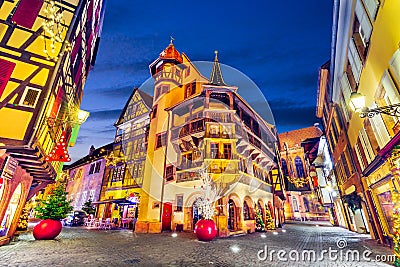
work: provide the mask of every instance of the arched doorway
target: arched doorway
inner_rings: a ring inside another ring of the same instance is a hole
[[[228,204],[228,229],[232,231],[235,230],[236,230],[236,220],[235,211],[236,209],[234,201],[231,199],[229,199]]]
[[[21,196],[22,190],[22,186],[20,183],[14,191],[9,204],[7,208],[6,212],[0,225],[0,237],[5,236],[6,236],[8,232],[14,218],[16,210],[17,210]]]

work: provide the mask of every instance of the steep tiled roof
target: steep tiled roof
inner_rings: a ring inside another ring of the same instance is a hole
[[[305,141],[306,139],[319,137],[323,134],[321,130],[317,127],[316,126],[312,126],[310,127],[304,128],[282,133],[278,135],[280,144],[280,150],[283,150],[284,143],[288,143],[287,144],[289,148],[296,147],[296,145],[301,148],[301,142]]]
[[[63,170],[66,170],[74,168],[78,166],[83,165],[96,160],[105,156],[113,149],[114,143],[110,143],[94,150],[91,155],[88,155],[84,157],[69,165],[65,165],[63,166]]]

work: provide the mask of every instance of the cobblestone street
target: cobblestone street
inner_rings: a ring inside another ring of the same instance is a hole
[[[376,255],[389,255],[393,254],[392,250],[378,245],[366,235],[357,234],[344,229],[323,224],[309,223],[290,223],[275,232],[257,233],[214,240],[208,243],[197,241],[193,233],[178,233],[177,237],[172,237],[172,233],[152,234],[134,234],[128,230],[111,230],[107,231],[64,227],[62,233],[56,240],[42,241],[36,241],[30,232],[23,233],[14,241],[7,245],[0,247],[1,266],[162,266],[306,266],[388,266],[388,264],[375,262]],[[257,255],[263,258],[266,253],[258,251],[263,250],[267,245],[268,253],[272,253],[281,249],[286,251],[286,255],[280,254],[284,261],[279,261],[277,252],[272,255],[273,263],[271,263],[269,255],[265,260],[260,260]],[[309,258],[302,260],[301,254],[305,250],[315,250],[316,258],[310,262]],[[337,261],[326,252],[323,261],[319,259],[322,250],[330,250],[338,250]],[[347,250],[358,250],[360,257],[360,261],[352,260],[352,257],[345,257]],[[366,261],[363,257],[365,250],[371,250],[372,254],[366,253],[371,262]],[[296,254],[290,250],[295,250],[299,252],[299,261],[295,261]]]

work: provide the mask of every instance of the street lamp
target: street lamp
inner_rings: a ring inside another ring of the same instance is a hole
[[[386,106],[379,107],[371,109],[367,108],[365,105],[365,96],[361,94],[356,92],[352,92],[350,98],[350,102],[349,104],[353,111],[357,113],[358,113],[361,118],[367,117],[371,118],[376,115],[381,113],[384,114],[392,116],[400,117],[400,103]]]
[[[88,111],[82,110],[78,109],[80,110],[74,110],[71,112],[67,114],[67,118],[61,119],[50,117],[47,118],[48,125],[52,127],[68,123],[71,125],[80,125],[84,123],[86,121],[90,114]]]

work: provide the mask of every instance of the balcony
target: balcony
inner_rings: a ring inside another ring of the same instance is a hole
[[[174,140],[179,139],[177,138],[182,138],[189,135],[193,135],[199,138],[200,137],[204,136],[203,132],[205,131],[205,119],[200,119],[202,120],[193,121],[189,123],[188,123],[181,127],[177,127],[174,129],[172,129],[171,139]]]
[[[181,74],[182,72],[174,67],[172,67],[168,69],[165,69],[155,74],[153,77],[155,81],[155,83],[157,83],[163,80],[168,80],[174,82],[178,85],[181,85],[182,83],[182,78]]]
[[[203,163],[202,161],[188,161],[190,162],[181,163],[181,164],[177,166],[177,171],[183,171],[189,169],[201,167]]]

